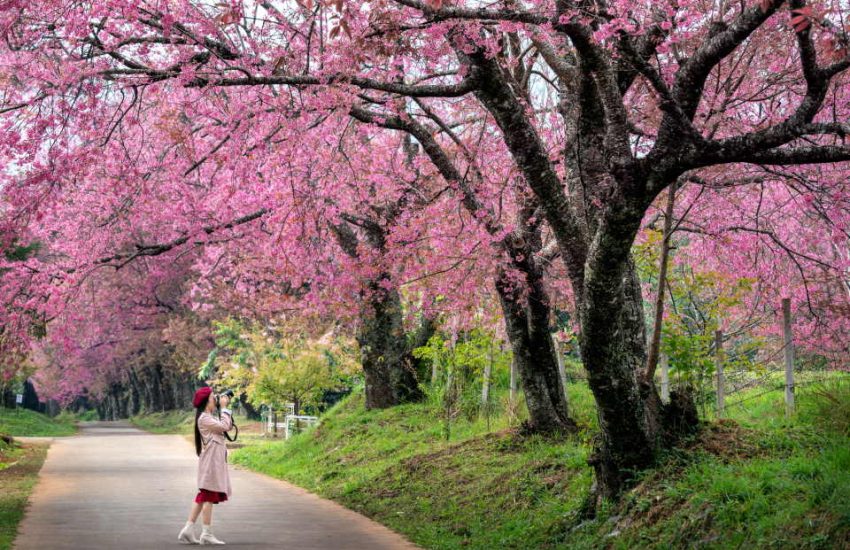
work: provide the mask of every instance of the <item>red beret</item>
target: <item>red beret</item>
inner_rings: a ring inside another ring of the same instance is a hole
[[[210,396],[212,392],[212,388],[208,387],[200,387],[195,393],[193,400],[193,404],[196,408],[200,406],[202,402]]]

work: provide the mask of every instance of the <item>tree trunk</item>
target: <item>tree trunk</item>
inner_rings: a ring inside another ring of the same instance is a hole
[[[133,375],[136,379],[140,390],[140,405],[141,411],[146,413],[153,412],[153,393],[152,384],[147,379],[148,377],[144,370],[135,371]]]
[[[358,331],[357,338],[361,352],[361,360],[365,377],[366,409],[385,408],[420,399],[423,394],[418,385],[415,370],[412,363],[404,330],[400,297],[396,289],[386,289],[375,283],[370,290],[373,294],[370,303],[372,310],[369,314],[363,315],[362,325]]]
[[[439,375],[438,364],[438,360],[434,359],[431,364],[431,386],[435,386],[437,383]]]
[[[549,311],[548,298],[541,284],[532,278],[528,296],[522,296],[515,281],[509,280],[503,274],[497,282],[497,289],[504,314],[508,338],[512,349],[514,364],[521,382],[529,414],[525,429],[532,433],[564,433],[575,429],[575,424],[569,417],[564,391],[559,373],[557,360],[549,329]]]
[[[141,411],[140,395],[137,376],[133,370],[130,370],[128,380],[130,402],[128,411],[131,417],[137,415]]]
[[[118,418],[120,419],[129,417],[129,407],[130,401],[129,396],[129,392],[126,385],[122,384],[116,387],[116,390],[118,402]]]
[[[25,382],[22,407],[35,411],[39,411],[39,400],[34,386],[29,377]]]
[[[661,334],[663,326],[664,304],[664,295],[666,286],[670,247],[673,229],[673,217],[675,202],[675,196],[677,188],[677,181],[669,187],[662,234],[657,291],[654,308],[653,328],[650,341],[645,375],[646,379],[653,379],[659,359],[660,352]]]
[[[489,394],[490,390],[493,361],[492,342],[491,343],[491,348],[488,354],[488,360],[484,367],[482,383],[482,387],[481,404],[482,408],[487,409],[489,402]]]
[[[8,408],[13,408],[16,406],[15,399],[15,394],[11,388],[7,387],[2,390],[2,406]]]
[[[367,409],[391,407],[406,402],[420,400],[424,395],[418,385],[415,365],[403,326],[403,315],[400,296],[395,286],[384,284],[391,281],[389,274],[383,273],[368,285],[369,301],[361,315],[361,324],[356,336],[361,352],[361,359],[365,380],[365,405]],[[346,222],[331,227],[342,249],[352,258],[359,258],[358,249],[359,238]],[[384,252],[385,228],[374,222],[366,232],[365,242],[375,250]],[[412,339],[416,341],[423,337],[427,341],[435,328],[427,320]]]
[[[260,412],[252,405],[248,401],[245,397],[244,392],[240,397],[240,402],[241,406],[245,409],[246,415],[249,420],[261,420],[262,416]]]
[[[646,362],[646,337],[641,290],[634,264],[628,256],[621,268],[600,262],[596,265],[586,285],[581,311],[582,326],[581,347],[590,386],[597,404],[601,438],[590,461],[596,471],[597,497],[617,497],[634,479],[637,473],[653,464],[660,450],[669,446],[685,433],[690,433],[696,428],[697,420],[692,399],[687,395],[671,395],[671,404],[663,405],[653,382],[642,375]]]
[[[587,288],[581,310],[582,327],[581,346],[589,383],[597,404],[601,438],[591,462],[595,469],[599,496],[610,497],[618,495],[629,477],[652,463],[656,453],[658,429],[657,410],[648,407],[645,399],[648,388],[640,386],[638,375],[645,364],[645,334],[639,288],[633,266],[630,261],[616,274],[599,274],[594,282],[599,285],[608,285],[608,289]]]
[[[169,371],[164,370],[161,364],[157,363],[153,368],[160,383],[160,387],[161,411],[174,410],[174,397],[172,389],[172,378],[168,372]]]

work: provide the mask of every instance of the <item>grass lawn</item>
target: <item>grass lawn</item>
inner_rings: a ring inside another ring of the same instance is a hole
[[[172,411],[140,414],[129,419],[134,426],[149,432],[159,434],[178,434],[191,436],[193,434],[194,410],[176,410]],[[257,437],[261,429],[260,422],[250,421],[243,415],[236,414],[234,420],[239,428],[239,439],[240,443],[248,439]]]
[[[163,434],[173,433],[182,434],[191,434],[193,429],[194,411],[184,410],[173,410],[175,411],[159,412],[142,414],[129,418],[130,422],[135,426],[139,428],[152,433]]]
[[[67,436],[76,433],[76,418],[70,415],[61,415],[52,418],[43,414],[23,408],[13,409],[0,407],[0,432],[15,436]]]
[[[375,411],[364,411],[362,394],[353,395],[326,414],[318,427],[287,441],[250,440],[232,455],[234,462],[296,484],[374,518],[426,548],[740,548],[850,548],[850,382],[846,378],[824,387],[808,386],[798,392],[799,412],[793,420],[785,420],[781,391],[758,396],[728,411],[732,418],[707,424],[700,435],[671,453],[618,503],[605,506],[594,520],[581,520],[580,511],[593,481],[587,462],[596,429],[592,398],[583,382],[569,386],[573,414],[585,429],[570,438],[558,440],[520,436],[504,413],[491,418],[490,425],[476,416],[456,419],[447,441],[438,405],[428,402]]]
[[[11,446],[0,442],[0,550],[6,550],[10,548],[16,535],[18,525],[24,513],[28,497],[36,482],[38,473],[44,461],[48,445],[44,444],[27,444]]]

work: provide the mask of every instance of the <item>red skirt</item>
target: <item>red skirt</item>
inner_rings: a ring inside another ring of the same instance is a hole
[[[198,494],[195,499],[196,503],[210,502],[214,504],[220,503],[226,501],[228,498],[226,494],[227,493],[211,491],[204,489],[200,489]]]

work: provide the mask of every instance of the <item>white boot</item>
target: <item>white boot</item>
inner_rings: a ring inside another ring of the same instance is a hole
[[[194,527],[194,523],[187,521],[185,525],[178,535],[178,542],[186,544],[199,544],[199,541],[195,534]]]
[[[202,533],[199,542],[202,545],[223,545],[226,543],[220,540],[215,537],[211,531],[209,526],[204,525],[202,529]]]

